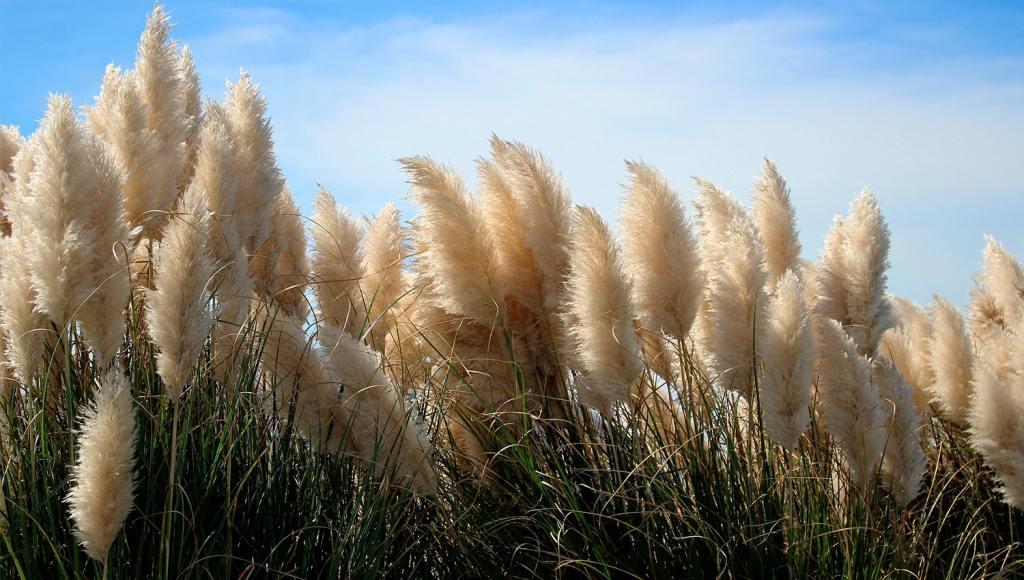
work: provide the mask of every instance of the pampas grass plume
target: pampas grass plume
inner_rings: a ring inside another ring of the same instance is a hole
[[[812,382],[811,369],[814,356],[814,337],[809,314],[803,295],[803,288],[797,275],[792,271],[788,271],[779,278],[768,312],[763,352],[764,372],[761,378],[759,395],[764,427],[770,436],[788,450],[795,449],[802,434],[809,427]]]
[[[11,222],[11,236],[0,239],[0,324],[3,328],[7,343],[5,355],[9,364],[20,381],[28,384],[38,367],[48,329],[47,317],[37,306],[36,294],[31,284],[31,278],[27,263],[25,246],[31,238],[32,222],[25,216],[26,206],[25,200],[31,193],[31,178],[36,166],[36,152],[40,134],[38,132],[22,146],[14,160],[15,181],[5,197],[5,209]]]
[[[978,365],[975,373],[969,420],[972,446],[982,454],[987,464],[994,468],[1006,502],[1024,510],[1024,382],[1019,375],[1011,374],[1001,377],[991,368],[986,365]]]
[[[358,281],[363,298],[369,303],[370,345],[380,353],[387,354],[391,334],[396,332],[397,310],[401,308],[398,303],[409,290],[407,280],[402,271],[404,263],[409,253],[405,231],[401,224],[399,211],[391,201],[367,225],[364,232],[362,254],[364,276]]]
[[[953,420],[962,424],[967,420],[970,404],[974,362],[973,344],[967,331],[965,320],[959,309],[950,301],[943,296],[935,295],[933,332],[930,343],[930,366],[934,373],[933,395],[943,413]]]
[[[878,388],[871,381],[873,369],[871,361],[858,353],[856,344],[836,320],[826,319],[820,326],[819,358],[821,362],[818,389],[822,403],[822,411],[826,431],[833,436],[843,453],[850,470],[850,478],[854,485],[865,493],[870,491],[886,442],[885,413],[881,407]]]
[[[110,362],[123,342],[126,327],[123,313],[127,304],[130,292],[130,277],[127,268],[133,249],[125,216],[122,193],[123,175],[112,159],[105,155],[96,146],[93,161],[98,177],[98,187],[92,195],[87,214],[83,216],[92,234],[84,239],[88,244],[82,249],[78,258],[88,269],[88,276],[79,282],[91,290],[87,302],[76,314],[87,343],[92,348],[101,370]]]
[[[536,271],[540,278],[542,305],[541,318],[554,327],[553,331],[557,334],[557,315],[563,299],[569,260],[567,249],[573,217],[570,195],[560,174],[556,172],[550,160],[520,142],[504,141],[492,135],[492,153],[495,161],[508,175],[521,211],[521,218],[524,225],[523,235],[536,263]]]
[[[481,182],[480,196],[488,227],[492,233],[500,271],[506,292],[538,316],[544,314],[544,278],[539,268],[528,240],[526,219],[521,201],[510,174],[494,161],[480,158],[477,162],[477,172]]]
[[[1014,320],[1020,316],[1024,294],[1024,268],[1019,261],[992,237],[986,236],[986,247],[984,251],[984,268],[981,277],[982,283],[990,289],[992,298],[998,313],[998,317],[1005,321]]]
[[[363,298],[359,291],[359,281],[364,275],[360,246],[361,231],[358,225],[345,208],[337,204],[333,195],[327,190],[321,187],[316,194],[310,234],[312,241],[312,250],[310,263],[321,322],[341,328],[353,336],[360,336],[365,317]]]
[[[87,409],[79,438],[78,460],[74,470],[74,482],[67,500],[70,505],[75,535],[90,557],[106,564],[107,554],[128,513],[132,508],[134,482],[132,474],[133,458],[137,433],[134,404],[129,383],[120,370],[113,369],[102,375],[94,405]]]
[[[826,239],[826,246],[822,252],[819,276],[819,290],[821,297],[817,306],[818,313],[839,322],[855,341],[860,355],[874,357],[883,333],[892,326],[891,308],[886,295],[886,271],[888,267],[889,230],[881,214],[877,200],[867,188],[850,205],[850,217],[845,220],[837,219]]]
[[[625,401],[629,399],[635,381],[641,370],[641,344],[631,324],[635,317],[630,300],[630,286],[621,265],[616,243],[607,224],[593,208],[577,206],[570,257],[571,272],[567,289],[568,304],[567,311],[572,323],[570,327],[572,349],[571,356],[572,365],[583,374],[585,381],[579,393],[581,400],[598,408],[605,406],[605,401]],[[591,392],[600,396],[595,399],[588,399]]]
[[[160,225],[164,212],[171,210],[178,195],[178,184],[185,172],[186,154],[185,143],[190,129],[191,119],[186,108],[184,79],[179,64],[178,43],[170,37],[172,25],[168,14],[163,6],[157,5],[147,20],[147,25],[140,39],[136,60],[135,73],[139,90],[146,107],[146,125],[153,136],[157,149],[156,164],[148,168],[152,173],[145,207],[152,213],[146,214],[157,219],[147,224],[153,231]]]
[[[272,220],[266,208],[271,208],[285,182],[276,164],[270,120],[266,117],[267,107],[266,99],[260,95],[259,85],[253,83],[249,74],[243,71],[237,84],[228,83],[228,90],[222,109],[231,140],[235,147],[236,177],[239,195],[235,199],[233,210],[242,246],[247,255],[254,254],[270,235]]]
[[[450,315],[464,316],[484,326],[504,325],[506,312],[505,295],[498,273],[497,254],[482,210],[470,196],[457,172],[424,157],[399,159],[409,176],[410,199],[419,206],[420,214],[414,230],[417,255],[417,268],[429,274],[433,281],[435,302]]]
[[[922,418],[912,401],[913,389],[905,381],[892,362],[884,358],[875,359],[872,381],[878,389],[881,400],[881,409],[885,416],[885,427],[888,434],[882,465],[882,481],[897,497],[901,506],[905,506],[918,494],[927,464],[927,458],[922,448],[920,430]]]
[[[782,275],[788,270],[799,275],[801,246],[796,227],[796,213],[790,198],[790,192],[785,179],[780,175],[774,162],[764,157],[761,177],[755,181],[755,189],[753,195],[754,217],[764,245],[765,257],[765,267],[768,274],[767,283],[769,288],[774,288]]]
[[[746,211],[739,207],[722,235],[716,236],[721,245],[711,251],[719,259],[708,262],[709,280],[707,293],[712,367],[718,372],[718,383],[749,398],[754,385],[754,371],[759,350],[764,343],[766,300],[764,294],[766,275],[763,265],[763,249],[756,226]]]
[[[201,192],[194,186],[186,190],[177,211],[164,227],[163,240],[154,258],[155,289],[147,293],[147,317],[149,333],[157,350],[157,369],[172,400],[178,399],[198,359],[215,320],[210,304],[209,285],[214,273],[214,263],[207,247],[207,234],[211,218]]]
[[[632,295],[642,326],[651,332],[670,336],[680,340],[689,334],[697,313],[705,281],[700,262],[697,241],[685,216],[684,209],[677,192],[670,187],[667,179],[653,167],[643,163],[627,162],[630,179],[620,211],[623,242],[622,259],[625,269],[633,283]]]
[[[126,173],[124,189],[125,207],[129,223],[133,225],[145,224],[148,220],[157,218],[159,213],[169,208],[161,197],[161,188],[167,190],[167,183],[160,183],[163,160],[161,156],[160,144],[155,135],[147,126],[148,111],[132,72],[124,73],[112,65],[108,65],[102,86],[95,106],[86,108],[89,127],[103,142],[105,150],[121,164]],[[170,194],[163,190],[163,198]]]

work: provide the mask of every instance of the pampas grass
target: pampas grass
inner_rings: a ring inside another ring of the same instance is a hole
[[[137,433],[134,404],[129,383],[119,369],[113,369],[103,376],[97,389],[94,406],[86,410],[79,440],[78,460],[74,472],[74,484],[67,498],[75,525],[75,535],[90,557],[103,563],[105,572],[107,567],[107,555],[131,508],[134,483],[132,471]]]
[[[550,328],[548,335],[559,338],[558,315],[563,299],[569,260],[567,245],[573,221],[570,196],[563,179],[554,169],[550,161],[535,150],[515,141],[503,141],[492,135],[491,146],[494,160],[508,176],[517,202],[523,225],[521,233],[535,261],[534,272],[539,277],[541,318]]]
[[[774,288],[785,272],[791,271],[798,275],[801,271],[800,256],[801,248],[796,227],[796,213],[790,198],[790,192],[785,179],[780,175],[774,162],[764,157],[762,168],[762,175],[755,182],[755,189],[752,197],[755,221],[763,243],[765,255],[765,268],[768,274],[767,283],[769,288]]]
[[[148,22],[135,71],[109,70],[87,125],[79,121],[68,99],[56,96],[42,128],[25,141],[10,129],[0,131],[0,185],[11,235],[0,237],[0,530],[0,576],[21,578],[366,577],[756,577],[1009,577],[1024,570],[1020,428],[1024,332],[1017,259],[990,240],[966,325],[954,303],[940,298],[930,310],[884,294],[888,232],[877,201],[863,193],[830,233],[820,266],[799,259],[794,213],[785,182],[768,161],[753,193],[754,212],[707,180],[698,180],[697,245],[677,194],[658,170],[629,162],[618,237],[593,208],[572,209],[567,188],[549,159],[521,143],[492,138],[489,158],[478,160],[479,192],[448,166],[420,156],[404,159],[417,212],[408,229],[392,204],[363,227],[321,191],[314,219],[305,222],[275,162],[267,104],[246,74],[221,101],[202,104],[193,56],[170,39],[167,12],[158,7]],[[965,421],[952,421],[958,405],[970,407]]]
[[[330,192],[320,187],[316,195],[310,233],[312,248],[310,263],[313,277],[319,317],[322,322],[342,328],[354,336],[362,336],[365,316],[365,305],[359,290],[359,283],[364,274],[361,252],[359,246],[361,232],[357,223],[342,206],[338,205]]]
[[[873,366],[871,361],[858,353],[856,344],[837,321],[829,319],[822,324],[818,348],[821,365],[819,372],[818,392],[822,403],[821,410],[825,428],[835,439],[850,470],[850,481],[865,495],[870,495],[887,439],[886,414],[881,405],[878,387],[872,381]]]
[[[837,218],[826,239],[826,244],[820,258],[819,279],[819,293],[821,297],[815,311],[822,316],[838,321],[854,340],[861,356],[874,357],[883,333],[892,326],[891,308],[886,296],[886,271],[888,267],[889,233],[876,199],[870,191],[865,188],[850,206],[850,216],[845,220]]]
[[[632,393],[632,385],[641,371],[640,343],[632,327],[634,316],[630,295],[631,289],[622,267],[617,246],[607,224],[594,209],[577,205],[573,231],[573,244],[571,248],[567,314],[571,335],[570,361],[584,376],[577,389],[581,401],[609,415],[610,403],[628,401]]]
[[[149,17],[140,41],[135,66],[135,76],[146,112],[145,126],[153,136],[157,153],[155,165],[138,168],[151,172],[144,201],[140,199],[132,208],[142,212],[129,217],[143,221],[132,225],[141,225],[152,231],[157,229],[168,211],[172,209],[178,194],[179,181],[186,172],[186,151],[185,144],[195,120],[186,101],[186,81],[179,66],[178,43],[170,37],[171,26],[169,14],[158,4]]]
[[[23,216],[26,209],[25,199],[31,195],[30,183],[36,164],[35,150],[40,137],[32,137],[21,149],[14,161],[16,180],[4,199],[6,213],[11,223],[12,231],[11,236],[0,239],[0,320],[6,339],[7,347],[5,356],[15,375],[24,383],[30,382],[38,367],[49,328],[46,315],[37,307],[36,292],[32,286],[26,255],[26,245],[32,237],[32,223]]]
[[[336,429],[350,430],[356,453],[366,463],[380,466],[393,465],[396,482],[400,485],[410,485],[419,492],[428,495],[435,495],[437,491],[436,477],[429,461],[429,447],[422,425],[409,419],[401,393],[381,371],[379,359],[357,340],[330,326],[321,329],[320,337],[325,345],[327,368],[342,386],[341,403],[349,423],[336,421]]]
[[[955,305],[944,297],[936,295],[933,310],[934,315],[933,332],[930,343],[930,366],[934,375],[934,382],[931,388],[938,406],[947,417],[962,424],[967,420],[970,404],[974,362],[974,348],[971,342],[963,315]]]
[[[155,289],[147,293],[146,300],[149,333],[158,352],[156,359],[158,372],[171,399],[177,400],[193,370],[215,321],[215,314],[211,307],[209,286],[214,274],[214,264],[207,245],[207,235],[211,218],[200,191],[194,186],[186,190],[178,209],[164,228],[163,241],[154,259]]]
[[[705,267],[708,271],[706,347],[710,364],[716,373],[718,383],[728,389],[736,391],[749,400],[754,386],[754,373],[760,346],[764,344],[766,300],[763,294],[767,276],[763,263],[763,246],[756,225],[747,212],[731,195],[703,180],[698,180],[700,195],[698,207],[700,221],[701,241]]]
[[[459,174],[426,158],[418,157],[399,160],[409,176],[411,200],[421,209],[415,228],[415,235],[418,267],[432,276],[432,288],[437,306],[453,316],[464,316],[481,325],[500,327],[504,325],[506,310],[504,289],[497,271],[498,265],[496,252],[481,208],[470,198]]]
[[[763,416],[764,427],[768,434],[786,449],[793,450],[797,447],[800,437],[809,428],[812,384],[812,363],[814,356],[814,339],[809,312],[804,300],[802,283],[794,272],[788,270],[778,280],[768,312],[763,353],[764,371],[760,381],[759,401]]]
[[[681,340],[688,335],[696,317],[704,287],[705,277],[701,267],[696,239],[687,220],[677,192],[671,189],[667,179],[652,167],[643,163],[626,162],[631,182],[627,187],[621,210],[621,222],[623,243],[622,256],[623,266],[633,282],[632,297],[642,326],[652,332]]]
[[[135,225],[144,224],[170,208],[168,185],[159,183],[164,161],[161,145],[156,135],[148,126],[148,111],[134,73],[130,71],[124,73],[112,65],[108,65],[104,81],[95,105],[86,109],[90,130],[100,138],[107,153],[120,163],[126,173],[124,188],[125,206],[128,223]]]
[[[880,358],[875,360],[872,378],[881,398],[881,410],[885,417],[885,428],[888,434],[883,460],[881,465],[882,483],[896,495],[901,506],[905,506],[919,493],[927,462],[922,446],[920,430],[922,417],[912,402],[913,389],[905,381],[889,359]]]
[[[399,211],[393,202],[389,202],[367,225],[363,234],[362,267],[365,274],[358,282],[364,300],[368,302],[367,318],[369,325],[369,342],[375,350],[390,359],[395,351],[401,349],[402,336],[397,324],[399,303],[410,290],[407,279],[402,274],[404,263],[409,255],[406,233],[401,223]]]
[[[1004,501],[1024,510],[1024,445],[1022,438],[1024,427],[1024,384],[1018,375],[1000,376],[988,366],[980,365],[975,374],[973,386],[973,395],[969,416],[971,443],[984,457],[986,463],[994,468],[1001,487]]]

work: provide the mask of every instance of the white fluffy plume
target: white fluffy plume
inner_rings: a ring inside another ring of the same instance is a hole
[[[974,378],[973,395],[969,418],[972,446],[983,455],[987,464],[995,469],[1006,502],[1024,510],[1024,381],[1018,374],[1009,374],[1001,377],[991,368],[986,365],[979,365]]]
[[[883,485],[887,486],[898,498],[901,505],[906,505],[918,494],[927,464],[927,459],[922,448],[920,435],[921,417],[912,400],[913,390],[904,380],[891,361],[885,358],[875,359],[872,381],[877,386],[881,400],[881,409],[885,416],[885,426],[888,436],[881,468]]]
[[[765,158],[763,162],[762,175],[755,182],[755,189],[752,197],[755,219],[764,246],[765,266],[768,275],[767,282],[769,288],[774,288],[780,278],[788,269],[799,276],[801,271],[800,256],[801,248],[796,227],[796,213],[791,201],[790,192],[785,179],[780,175],[774,162]]]
[[[759,400],[762,412],[764,428],[772,438],[788,449],[795,449],[802,434],[809,427],[812,383],[811,368],[814,357],[814,338],[811,322],[800,281],[794,272],[788,271],[779,278],[768,312],[762,355],[764,372],[760,382]]]
[[[207,235],[211,218],[201,192],[194,186],[186,190],[177,211],[164,227],[163,240],[154,260],[155,289],[147,293],[147,308],[149,332],[154,344],[158,348],[157,368],[171,399],[177,399],[193,369],[215,321],[211,305],[209,285],[214,275],[214,262],[207,246]]]
[[[967,330],[964,317],[956,306],[943,296],[935,295],[933,332],[930,343],[930,367],[934,374],[934,381],[931,390],[939,408],[951,419],[962,424],[967,421],[971,396],[971,384],[973,380],[974,348]]]
[[[641,371],[640,344],[631,324],[634,318],[630,297],[630,287],[621,265],[617,246],[607,224],[593,208],[577,206],[570,256],[570,270],[567,313],[570,320],[571,346],[570,360],[573,367],[582,373],[584,380],[578,392],[582,401],[607,413],[609,402],[629,400],[635,380]]]
[[[95,404],[87,409],[79,438],[78,460],[74,470],[74,483],[67,499],[75,526],[74,534],[91,558],[105,562],[107,554],[131,507],[134,483],[132,472],[134,451],[137,433],[134,404],[128,381],[119,370],[114,369],[104,374],[95,393]]]
[[[818,281],[820,299],[815,309],[819,314],[839,322],[855,341],[859,354],[870,357],[874,356],[883,333],[892,326],[891,308],[886,295],[886,271],[888,267],[889,231],[874,195],[866,188],[851,205],[849,219],[837,219],[826,239],[826,244],[821,256]]]
[[[626,271],[633,283],[632,294],[637,313],[643,327],[652,332],[670,336],[680,340],[688,335],[698,311],[705,281],[696,239],[687,220],[677,191],[670,188],[668,180],[654,168],[643,163],[627,162],[631,182],[625,189],[626,193],[620,210],[623,241],[622,260]]]
[[[825,428],[834,438],[842,451],[850,470],[850,478],[855,486],[866,493],[872,489],[875,475],[887,441],[886,415],[881,406],[878,388],[872,382],[873,365],[871,361],[858,353],[856,345],[836,320],[826,319],[820,327],[819,357],[821,361],[818,388],[822,403],[822,410]]]

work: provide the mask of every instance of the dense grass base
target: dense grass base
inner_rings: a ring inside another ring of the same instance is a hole
[[[866,496],[849,488],[829,438],[814,424],[795,453],[785,452],[756,429],[745,437],[748,418],[731,397],[716,397],[706,386],[703,417],[659,418],[621,408],[610,421],[568,402],[565,421],[543,421],[524,414],[521,423],[488,433],[492,451],[486,468],[471,466],[442,445],[435,454],[442,487],[436,499],[420,498],[389,484],[387,475],[373,475],[348,458],[314,450],[268,409],[257,389],[257,340],[244,349],[237,381],[228,388],[213,379],[213,371],[198,371],[179,408],[177,467],[170,472],[173,408],[161,394],[148,341],[134,340],[122,359],[138,405],[135,506],[109,555],[108,578],[446,578],[501,577],[528,578],[914,577],[929,578],[1006,577],[1024,573],[1024,513],[1001,503],[991,473],[965,444],[966,433],[933,417],[927,425],[929,468],[921,495],[903,509],[881,486]],[[77,431],[72,419],[87,401],[96,372],[74,338],[64,367],[13,398],[4,413],[9,422],[3,444],[3,501],[6,517],[0,549],[0,576],[7,578],[100,578],[103,565],[89,559],[76,543],[66,502]],[[446,432],[430,400],[418,401],[433,434]],[[700,385],[701,377],[693,370],[690,384]]]

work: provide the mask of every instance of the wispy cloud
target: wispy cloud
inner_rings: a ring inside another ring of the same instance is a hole
[[[550,13],[537,11],[461,21],[391,20],[357,28],[266,10],[234,13],[231,27],[192,42],[208,90],[217,94],[219,79],[236,78],[239,64],[252,72],[270,99],[280,161],[307,208],[316,180],[326,185],[356,212],[375,213],[385,200],[403,195],[406,187],[394,159],[422,152],[461,168],[472,179],[472,159],[484,153],[490,132],[533,145],[552,158],[577,198],[611,215],[626,175],[621,160],[641,158],[661,168],[690,197],[689,175],[703,175],[739,192],[748,192],[763,153],[775,159],[792,184],[804,240],[812,259],[830,223],[865,184],[875,189],[894,232],[892,290],[922,301],[939,291],[962,303],[987,232],[999,236],[1010,249],[1024,256],[1024,232],[1000,217],[1024,211],[1024,85],[1019,58],[983,59],[959,56],[928,59],[912,57],[923,46],[943,44],[953,32],[944,27],[917,27],[887,40],[850,35],[841,21],[792,13],[694,25],[683,21],[595,21],[551,32]]]

